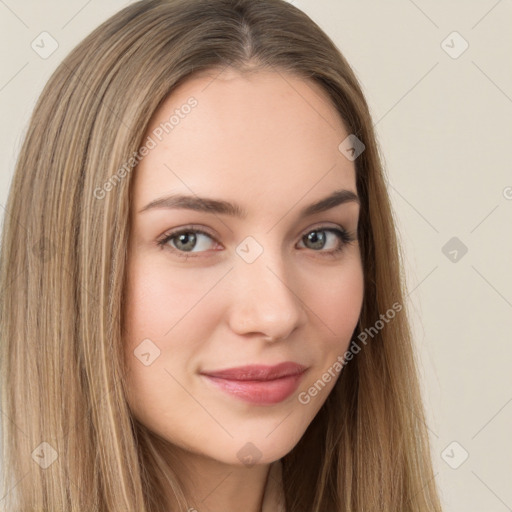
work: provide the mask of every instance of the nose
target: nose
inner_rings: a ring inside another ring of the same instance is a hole
[[[232,271],[231,282],[231,306],[229,310],[229,323],[232,330],[239,335],[259,335],[269,341],[285,339],[295,330],[305,324],[307,320],[307,314],[303,300],[291,284],[291,270],[281,258],[266,257],[264,252],[257,260],[250,264],[239,260]]]

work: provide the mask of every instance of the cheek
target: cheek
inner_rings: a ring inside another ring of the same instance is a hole
[[[154,426],[152,421],[157,417],[159,422],[171,423],[172,407],[187,411],[191,404],[181,386],[189,387],[187,380],[194,371],[193,365],[201,351],[203,345],[217,323],[219,314],[213,302],[208,300],[208,292],[220,278],[210,269],[209,275],[197,276],[202,271],[195,269],[194,279],[185,269],[170,269],[159,261],[145,259],[144,255],[139,255],[131,260],[128,269],[128,280],[125,292],[124,355],[126,363],[128,400],[133,413],[144,423]]]
[[[308,305],[312,311],[310,317],[314,332],[323,334],[316,337],[314,349],[310,354],[315,363],[313,370],[299,390],[298,401],[303,409],[305,415],[310,419],[314,417],[329,395],[343,370],[344,355],[349,346],[360,315],[364,292],[364,279],[362,265],[358,255],[345,260],[345,264],[329,274],[317,276],[315,287],[311,284],[305,295],[309,300]]]
[[[198,325],[194,320],[201,314],[201,324],[207,323],[214,313],[199,307],[201,300],[218,279],[216,272],[204,273],[196,270],[193,275],[185,269],[175,269],[171,272],[166,264],[154,260],[148,261],[142,256],[133,261],[129,269],[129,280],[126,292],[126,330],[129,335],[128,343],[132,346],[146,338],[155,338],[161,340],[171,337],[175,338],[174,333],[180,329],[182,323]]]
[[[314,280],[309,279],[304,296],[313,313],[312,318],[324,325],[324,331],[335,345],[337,340],[347,340],[352,334],[357,324],[361,310],[364,291],[364,281],[362,265],[359,257],[354,250],[345,261],[343,265],[333,271],[317,274]]]

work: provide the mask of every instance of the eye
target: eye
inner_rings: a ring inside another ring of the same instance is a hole
[[[212,248],[212,242],[218,243],[214,237],[205,231],[192,227],[185,227],[166,234],[156,243],[160,248],[169,250],[178,256],[186,258],[191,257],[198,257],[200,253],[207,251]],[[335,256],[342,251],[347,244],[355,240],[356,237],[344,229],[324,226],[311,230],[301,238],[300,242],[304,244],[306,248],[326,256]]]
[[[309,248],[316,252],[326,253],[329,255],[334,255],[340,252],[344,249],[345,245],[355,240],[354,236],[344,229],[341,229],[329,227],[319,227],[312,230],[302,237],[301,242]]]
[[[158,242],[158,246],[163,248],[167,246],[172,251],[181,256],[187,257],[191,253],[202,252],[208,250],[212,241],[215,241],[213,237],[204,231],[197,229],[189,228],[185,228],[167,234]]]

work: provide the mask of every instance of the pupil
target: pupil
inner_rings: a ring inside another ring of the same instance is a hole
[[[314,246],[314,248],[319,249],[323,248],[325,241],[325,233],[321,231],[314,231],[307,235],[307,237],[308,241],[312,242]],[[320,237],[318,234],[321,233]]]
[[[195,245],[196,237],[194,233],[184,233],[178,236],[178,243],[183,244],[188,247],[181,247],[181,249],[185,250],[185,251],[193,249],[194,245]],[[189,239],[192,241],[187,244],[187,239]]]

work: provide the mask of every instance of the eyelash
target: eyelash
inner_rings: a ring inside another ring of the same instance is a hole
[[[184,259],[199,257],[202,251],[196,253],[181,251],[168,244],[168,242],[182,234],[187,234],[191,233],[196,234],[202,234],[210,238],[217,243],[219,242],[209,233],[201,229],[190,227],[185,227],[165,234],[157,243],[158,247],[164,250],[169,250],[174,254]],[[336,249],[328,251],[310,249],[314,252],[317,252],[327,257],[336,257],[346,248],[344,247],[357,239],[353,234],[342,228],[335,228],[328,226],[321,226],[310,230],[301,238],[301,242],[309,233],[324,231],[334,233],[341,242],[339,246]]]

